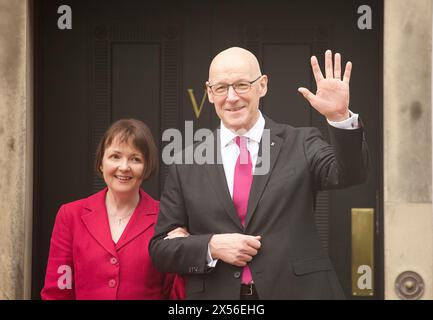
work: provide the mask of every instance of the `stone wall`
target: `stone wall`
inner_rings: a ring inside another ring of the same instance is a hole
[[[385,0],[384,24],[384,184],[385,256],[385,299],[398,299],[394,289],[394,282],[400,273],[406,271],[416,271],[425,281],[425,292],[423,298],[433,299],[433,228],[432,199],[432,138],[431,97],[432,87],[431,82],[432,64],[431,48],[432,34],[432,0]]]
[[[31,202],[32,160],[31,141],[32,135],[31,98],[29,101],[31,82],[28,37],[28,3],[24,0],[0,0],[0,245],[0,299],[22,299],[29,296],[31,253],[30,241],[31,237]]]

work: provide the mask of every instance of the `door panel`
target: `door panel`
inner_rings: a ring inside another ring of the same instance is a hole
[[[119,43],[113,43],[111,47],[112,57],[112,88],[111,92],[112,98],[111,114],[113,119],[130,118],[145,119],[149,127],[154,134],[160,132],[160,116],[159,109],[154,107],[160,105],[160,45],[154,44],[121,42]],[[154,197],[158,197],[159,183],[158,177],[155,177],[150,180],[143,183],[143,187]],[[157,135],[155,138],[158,149],[160,148],[159,143],[160,140]]]
[[[381,200],[382,196],[382,20],[383,1],[356,1],[338,0],[322,2],[309,0],[299,1],[222,1],[205,3],[197,1],[116,1],[112,0],[70,1],[73,14],[73,30],[58,30],[57,25],[59,1],[42,0],[35,3],[35,183],[32,295],[37,299],[43,283],[50,238],[55,216],[60,204],[82,198],[104,187],[103,181],[94,173],[93,164],[96,146],[103,133],[112,121],[125,117],[134,117],[145,121],[151,129],[160,150],[167,144],[160,139],[165,129],[176,128],[185,132],[185,121],[193,121],[194,129],[216,127],[219,122],[213,107],[204,97],[209,64],[215,54],[229,46],[240,46],[251,50],[259,59],[263,72],[269,76],[268,94],[261,102],[261,111],[276,121],[296,126],[316,126],[327,138],[326,121],[296,92],[299,86],[316,90],[309,63],[311,54],[317,55],[323,68],[323,52],[329,48],[340,51],[344,61],[350,58],[354,66],[351,82],[351,110],[360,114],[364,122],[372,158],[372,170],[367,184],[343,190],[318,193],[315,205],[317,229],[324,248],[329,254],[348,298],[352,298],[351,283],[351,208],[376,208],[377,229],[375,235],[375,293],[371,298],[383,298],[383,253]],[[373,30],[357,29],[357,8],[364,3],[371,6],[373,14]],[[142,185],[153,197],[159,198],[168,167],[161,165],[160,175]],[[202,108],[198,119],[194,110],[191,95],[191,89],[197,108]]]
[[[297,88],[301,86],[307,86],[311,83],[309,73],[305,71],[308,67],[307,62],[311,54],[311,48],[309,44],[302,45],[296,44],[292,45],[288,44],[264,44],[263,53],[263,68],[270,77],[268,88],[268,93],[264,100],[262,111],[272,119],[278,119],[278,122],[290,124],[294,126],[304,126],[311,123],[311,109],[307,104],[302,96],[298,93]]]

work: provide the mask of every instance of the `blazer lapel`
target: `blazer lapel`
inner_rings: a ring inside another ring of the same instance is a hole
[[[215,192],[216,197],[225,211],[230,217],[239,229],[243,231],[243,227],[241,223],[237,213],[234,207],[232,199],[229,192],[225,175],[224,168],[222,164],[221,157],[220,141],[219,136],[219,131],[217,130],[213,132],[214,150],[217,150],[216,156],[217,154],[216,164],[211,164],[205,165],[205,169],[207,173],[212,186]]]
[[[140,201],[126,227],[118,241],[116,245],[116,249],[119,250],[137,237],[144,232],[153,225],[156,221],[158,210],[158,203],[154,200],[142,190],[140,188]]]
[[[88,198],[85,207],[90,212],[80,217],[89,232],[104,249],[114,256],[118,256],[111,236],[111,234],[105,204],[105,196],[107,191],[107,187],[105,189]]]
[[[269,119],[270,118],[265,117],[265,131],[266,129],[270,130],[270,144],[269,149],[270,155],[269,159],[270,163],[269,168],[269,173],[262,175],[254,175],[248,203],[247,215],[245,223],[245,228],[246,228],[254,213],[263,192],[271,174],[279,154],[282,145],[284,140],[279,136],[280,131],[276,123]],[[259,149],[259,155],[263,155],[263,135],[262,137]]]

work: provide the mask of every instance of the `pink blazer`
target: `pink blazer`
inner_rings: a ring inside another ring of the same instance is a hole
[[[52,235],[44,288],[40,291],[42,299],[178,299],[185,299],[183,279],[178,276],[160,273],[152,263],[148,250],[148,244],[153,234],[159,208],[159,202],[140,189],[140,201],[117,244],[112,241],[105,204],[105,195],[108,189],[105,189],[87,198],[66,204],[61,207],[57,215]]]

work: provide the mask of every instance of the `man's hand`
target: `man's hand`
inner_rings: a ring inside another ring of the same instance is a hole
[[[252,236],[235,233],[233,234],[221,234],[213,235],[209,243],[210,252],[213,259],[220,259],[227,263],[237,266],[244,267],[258,252],[258,250],[261,246],[260,239],[261,241],[261,236]]]
[[[175,229],[171,231],[170,231],[164,239],[164,240],[169,239],[171,239],[179,237],[186,237],[190,235],[186,228],[184,227],[179,227]]]
[[[338,53],[335,54],[334,67],[332,61],[332,53],[330,49],[325,52],[325,70],[326,78],[324,78],[316,57],[312,55],[311,62],[312,70],[316,81],[317,91],[315,95],[307,89],[302,87],[297,89],[309,102],[315,109],[329,120],[337,122],[345,120],[349,118],[349,83],[351,74],[352,66],[351,62],[347,62],[342,81],[341,78],[341,55]]]

